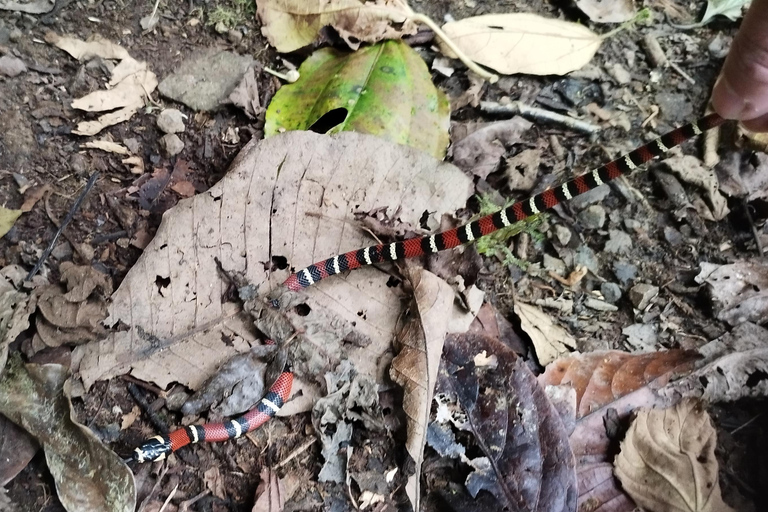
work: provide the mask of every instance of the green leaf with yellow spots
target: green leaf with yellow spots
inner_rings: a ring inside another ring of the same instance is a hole
[[[290,130],[309,130],[329,134],[344,131],[354,131],[375,135],[401,144],[418,148],[440,159],[444,157],[449,140],[448,132],[450,116],[449,103],[445,95],[434,86],[426,65],[418,53],[401,41],[388,41],[350,53],[328,48],[318,50],[305,61],[299,69],[301,77],[297,82],[282,87],[275,95],[266,112],[265,137]]]
[[[15,222],[19,217],[22,213],[22,210],[17,210],[7,209],[3,207],[0,207],[0,238],[4,236],[13,226]]]

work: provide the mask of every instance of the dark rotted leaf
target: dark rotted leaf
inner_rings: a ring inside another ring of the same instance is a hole
[[[518,354],[523,356],[527,354],[528,350],[524,342],[516,332],[514,326],[490,303],[486,301],[480,309],[475,319],[470,326],[469,331],[473,333],[480,334],[498,339]]]
[[[0,414],[0,487],[4,486],[9,482],[22,470],[23,470],[38,450],[39,446],[30,435]]]
[[[53,476],[60,501],[68,511],[111,512],[133,512],[136,504],[136,490],[132,473],[114,452],[105,447],[89,430],[74,420],[71,404],[65,394],[66,368],[60,365],[52,364],[39,365],[33,364],[24,365],[19,357],[12,357],[0,382],[0,412],[34,436],[44,449],[48,466]]]
[[[218,415],[230,416],[247,411],[264,396],[266,388],[274,382],[284,366],[286,355],[283,351],[278,352],[275,345],[256,345],[249,352],[232,357],[196,392],[184,403],[181,410],[185,415],[198,414],[212,407]]]
[[[469,333],[461,335],[450,335],[446,341],[445,359],[460,369],[449,378],[449,382],[467,413],[468,424],[486,458],[474,459],[476,472],[467,482],[476,491],[483,489],[490,491],[509,509],[514,510],[559,512],[575,510],[577,497],[575,460],[568,444],[568,435],[557,412],[523,361],[503,343],[491,337]],[[498,365],[475,366],[476,356],[484,351],[497,357]],[[474,373],[480,388],[476,401],[464,401],[474,395],[473,379],[461,372]],[[469,393],[462,389],[468,384]]]

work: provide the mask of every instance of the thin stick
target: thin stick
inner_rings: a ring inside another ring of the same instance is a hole
[[[99,175],[98,171],[92,174],[83,190],[71,208],[59,227],[53,238],[43,253],[35,266],[26,277],[24,281],[28,281],[32,279],[40,269],[49,256],[53,249],[57,240],[67,226],[71,221],[84,199],[95,183]]]
[[[490,114],[513,115],[519,115],[541,121],[548,121],[562,124],[574,130],[590,134],[598,133],[601,129],[599,126],[546,110],[530,106],[518,101],[514,101],[508,104],[503,105],[498,103],[483,101],[480,105],[482,111]]]
[[[311,438],[293,451],[282,461],[275,466],[275,469],[278,469],[285,465],[305,451],[313,444],[317,441],[317,438]]]

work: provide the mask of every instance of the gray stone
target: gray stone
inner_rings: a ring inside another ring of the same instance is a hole
[[[630,83],[632,78],[628,70],[618,63],[616,63],[608,69],[609,74],[621,85],[625,85]]]
[[[606,210],[600,205],[592,205],[578,214],[579,219],[586,229],[599,229],[603,227],[606,219]]]
[[[25,64],[22,60],[12,56],[7,55],[0,57],[0,74],[10,77],[14,77],[27,71],[27,68]]]
[[[230,43],[234,45],[238,44],[242,41],[243,37],[243,35],[241,31],[237,30],[229,30],[227,33],[227,38]]]
[[[570,201],[572,207],[576,210],[582,210],[590,205],[602,202],[610,193],[610,188],[606,183],[585,193],[575,197]]]
[[[632,238],[624,231],[612,229],[609,233],[610,238],[603,250],[608,253],[621,254],[627,253],[632,246]]]
[[[544,269],[552,271],[560,275],[565,274],[566,266],[564,261],[558,258],[553,257],[547,254],[544,254],[543,259],[543,265]]]
[[[660,107],[665,121],[673,123],[681,123],[693,116],[693,107],[686,94],[680,93],[672,93],[666,91],[657,93],[655,97],[657,103]]]
[[[605,301],[611,304],[618,302],[622,295],[622,291],[619,285],[615,283],[607,282],[603,282],[600,289]]]
[[[184,132],[185,128],[184,121],[184,116],[178,109],[164,109],[158,116],[156,121],[158,128],[166,134],[173,133],[179,133]]]
[[[10,38],[10,30],[3,25],[0,25],[0,45],[5,45],[9,42]]]
[[[596,274],[599,274],[600,265],[594,251],[587,246],[581,246],[576,253],[574,259],[574,266],[582,265],[587,267],[591,271]]]
[[[165,134],[160,140],[160,144],[161,146],[169,156],[174,156],[180,153],[184,149],[184,144],[179,137],[175,134]]]
[[[572,236],[572,232],[566,227],[562,225],[558,224],[554,226],[554,230],[555,236],[559,242],[562,246],[566,246],[570,241]]]
[[[584,302],[584,305],[589,308],[597,311],[608,312],[613,312],[618,311],[618,307],[612,304],[591,297],[587,297]]]
[[[185,104],[195,110],[205,111],[214,109],[227,99],[229,95],[238,84],[249,67],[253,62],[253,58],[249,56],[242,56],[229,52],[209,49],[205,52],[194,54],[180,65],[177,70],[162,81],[158,88],[161,94],[166,97]]]
[[[635,349],[643,351],[651,351],[655,349],[658,340],[657,327],[652,324],[633,324],[623,329],[621,333],[628,337],[627,342]]]
[[[635,279],[638,271],[638,267],[625,261],[616,261],[613,266],[613,271],[615,275],[622,285],[625,285],[629,282]]]
[[[639,310],[644,310],[659,293],[659,288],[649,284],[641,283],[632,287],[629,292],[629,298],[635,308]]]
[[[17,28],[15,28],[10,30],[9,38],[11,42],[17,42],[21,39],[23,35],[21,30]]]

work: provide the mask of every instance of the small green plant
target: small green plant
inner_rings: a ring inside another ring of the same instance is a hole
[[[487,256],[496,256],[502,259],[503,265],[514,265],[524,270],[528,267],[529,263],[518,258],[510,251],[508,245],[511,238],[525,231],[536,241],[543,241],[545,237],[538,229],[544,220],[544,214],[540,213],[513,224],[481,238],[476,241],[476,248],[479,254]],[[477,217],[482,217],[494,213],[501,209],[486,196],[479,195],[478,199],[480,210]],[[507,207],[513,203],[509,202],[503,206]]]
[[[230,29],[244,22],[255,15],[256,9],[255,0],[230,0],[225,4],[217,5],[208,15],[207,25],[212,26],[221,24]]]

